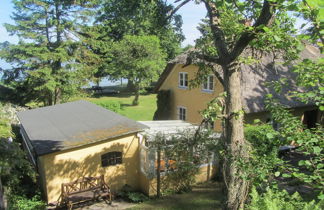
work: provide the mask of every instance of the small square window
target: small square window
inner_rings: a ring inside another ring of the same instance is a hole
[[[122,152],[110,152],[106,153],[102,155],[101,156],[101,163],[102,167],[104,167],[120,164],[122,163]]]

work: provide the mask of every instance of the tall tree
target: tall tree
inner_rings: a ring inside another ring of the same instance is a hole
[[[135,97],[133,101],[133,105],[138,105],[139,93],[141,88],[145,85],[158,78],[159,74],[165,65],[165,55],[161,49],[159,39],[155,36],[134,36],[126,35],[121,41],[115,42],[112,45],[110,51],[112,57],[109,66],[115,73],[116,77],[123,76],[121,77],[127,78],[132,81],[135,87]]]
[[[250,61],[255,48],[271,53],[285,49],[283,57],[293,57],[296,53],[294,46],[298,43],[292,35],[296,32],[292,29],[293,23],[287,15],[287,11],[291,5],[295,5],[295,1],[269,1],[265,0],[251,1],[244,1],[203,0],[195,2],[204,4],[207,10],[208,24],[205,28],[203,36],[198,42],[197,46],[200,50],[193,53],[192,57],[201,60],[199,61],[209,68],[202,68],[199,74],[205,75],[208,71],[212,71],[223,85],[225,92],[225,104],[223,116],[224,122],[223,128],[225,155],[224,179],[227,189],[227,196],[226,209],[237,209],[242,208],[246,199],[249,188],[249,183],[242,176],[244,168],[240,167],[242,162],[247,161],[249,153],[247,144],[244,137],[243,126],[243,120],[244,112],[242,108],[241,85],[241,72],[240,63]],[[180,2],[180,6],[190,1],[184,0],[176,0],[175,3]]]
[[[46,105],[50,105],[58,103],[62,100],[74,94],[84,83],[87,77],[89,68],[78,63],[85,53],[87,49],[82,47],[75,32],[80,29],[79,25],[85,23],[89,10],[85,8],[92,6],[91,1],[51,0],[13,0],[15,11],[12,16],[15,24],[5,24],[7,31],[12,35],[17,35],[19,39],[19,44],[7,44],[1,48],[0,57],[12,65],[11,69],[4,70],[4,78],[6,82],[15,84],[17,89],[17,93],[21,95],[19,91],[24,90],[22,95],[26,100],[21,99],[25,103],[31,100],[41,101]]]
[[[140,0],[136,1],[122,0],[102,0],[103,4],[101,5],[94,25],[84,28],[82,33],[84,43],[86,43],[92,51],[94,59],[93,65],[97,70],[94,76],[99,77],[115,74],[106,66],[109,62],[109,49],[110,41],[119,41],[126,35],[152,35],[157,36],[160,40],[160,44],[163,51],[167,56],[166,60],[172,59],[181,52],[180,43],[184,39],[181,28],[182,22],[181,16],[175,14],[170,16],[173,6],[162,0]]]

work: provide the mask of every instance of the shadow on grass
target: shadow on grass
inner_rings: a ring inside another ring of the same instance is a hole
[[[129,209],[135,210],[138,209],[179,209],[184,209],[182,210],[191,209],[222,209],[223,194],[221,188],[221,183],[214,183],[210,183],[195,186],[192,192],[181,194],[176,194],[164,197],[160,199],[153,199],[149,201],[145,202],[134,207]]]

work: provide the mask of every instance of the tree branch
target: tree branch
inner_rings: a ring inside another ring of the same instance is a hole
[[[218,9],[216,7],[215,3],[214,3],[209,0],[203,0],[203,1],[205,4],[207,11],[208,17],[209,15],[210,24],[212,31],[215,43],[214,44],[217,49],[219,56],[220,62],[224,63],[228,60],[229,56],[228,48],[227,47],[225,38],[223,30],[220,27],[220,17]]]
[[[166,19],[168,20],[169,19],[173,17],[173,16],[179,9],[190,1],[192,0],[185,0],[182,2],[169,12],[169,14],[168,14]],[[177,0],[173,3],[177,3],[181,1],[182,0]]]
[[[274,17],[275,2],[270,4],[267,0],[264,0],[263,6],[260,14],[258,18],[253,26],[256,30],[252,31],[244,32],[241,35],[239,39],[234,46],[234,47],[230,54],[230,62],[234,61],[243,51],[251,41],[255,38],[257,33],[263,32],[263,30],[261,29],[257,29],[258,26],[263,25],[268,26],[272,24],[272,21]]]

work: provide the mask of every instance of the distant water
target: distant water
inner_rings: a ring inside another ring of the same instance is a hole
[[[120,80],[109,80],[109,78],[105,78],[101,80],[99,84],[99,86],[112,86],[119,85],[123,84],[123,85],[127,83],[129,81],[126,79],[122,79],[122,81]],[[90,82],[89,84],[90,88],[92,86],[98,85],[96,83]]]

